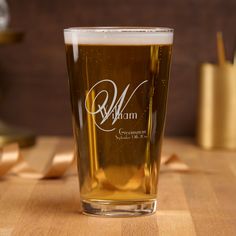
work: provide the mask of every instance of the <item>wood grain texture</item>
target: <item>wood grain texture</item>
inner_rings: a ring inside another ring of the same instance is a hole
[[[236,235],[236,207],[235,203],[236,191],[236,152],[214,151],[204,151],[195,146],[190,139],[166,139],[164,143],[163,154],[176,153],[188,164],[192,171],[191,173],[181,173],[173,171],[161,171],[160,176],[158,200],[158,210],[156,214],[144,217],[128,218],[101,218],[84,216],[79,213],[79,192],[77,176],[68,176],[61,179],[36,181],[32,180],[26,180],[15,177],[10,177],[0,180],[0,236],[21,235],[57,235],[61,236],[68,235],[85,236],[89,235],[146,236],[161,235],[165,236],[220,235],[229,236]],[[44,137],[39,139],[36,147],[24,150],[23,154],[30,162],[34,157],[39,160],[37,167],[42,168],[48,158],[62,146],[72,148],[72,140],[68,138]]]
[[[182,0],[168,0],[164,1],[150,0],[105,0],[101,1],[95,0],[52,0],[48,1],[44,0],[9,0],[12,27],[26,30],[26,37],[24,43],[0,48],[0,88],[2,100],[0,105],[1,117],[13,123],[23,126],[27,126],[40,134],[71,134],[70,110],[62,29],[69,26],[106,26],[110,25],[151,26],[167,26],[175,28],[174,56],[173,60],[167,123],[167,134],[176,135],[193,135],[195,130],[198,67],[201,61],[216,61],[216,54],[215,33],[219,30],[223,30],[228,57],[232,57],[233,52],[236,20],[236,0],[200,0],[196,1]]]

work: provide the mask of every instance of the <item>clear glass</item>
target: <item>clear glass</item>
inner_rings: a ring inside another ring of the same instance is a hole
[[[2,31],[6,29],[9,23],[9,14],[8,5],[6,1],[7,0],[0,0],[0,31]]]
[[[136,216],[155,213],[157,203],[157,188],[161,149],[165,120],[173,37],[173,30],[168,28],[97,27],[95,28],[75,28],[65,29],[64,32],[72,109],[73,130],[75,139],[78,162],[78,168],[80,187],[80,197],[84,214],[115,217],[124,216]]]

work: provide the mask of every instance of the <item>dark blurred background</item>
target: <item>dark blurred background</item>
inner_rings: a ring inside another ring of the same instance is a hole
[[[236,0],[167,0],[163,1],[155,0],[37,0],[8,0],[11,17],[10,27],[24,30],[26,34],[25,40],[20,44],[5,46],[0,46],[0,117],[13,124],[30,128],[38,134],[71,135],[71,126],[70,109],[63,37],[63,28],[74,26],[162,26],[173,27],[175,31],[174,51],[171,76],[171,81],[166,129],[166,135],[192,136],[195,132],[196,111],[197,103],[197,87],[198,67],[201,62],[205,61],[216,62],[216,50],[215,35],[217,30],[222,30],[224,35],[228,57],[232,57],[234,45],[236,21]]]

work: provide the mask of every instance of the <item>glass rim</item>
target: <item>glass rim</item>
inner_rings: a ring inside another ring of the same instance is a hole
[[[72,27],[66,28],[65,27],[64,32],[68,32],[72,33],[74,32],[95,33],[173,33],[174,31],[174,29],[173,28],[163,27],[129,27],[123,26],[125,27],[120,26],[108,27],[110,26],[102,27],[98,26],[100,27]]]

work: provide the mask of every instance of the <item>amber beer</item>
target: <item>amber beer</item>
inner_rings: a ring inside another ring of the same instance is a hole
[[[64,31],[72,108],[73,128],[77,150],[79,178],[82,208],[84,214],[114,216],[127,216],[149,214],[156,211],[157,188],[161,149],[165,119],[173,36],[173,30],[166,28],[71,28]]]

